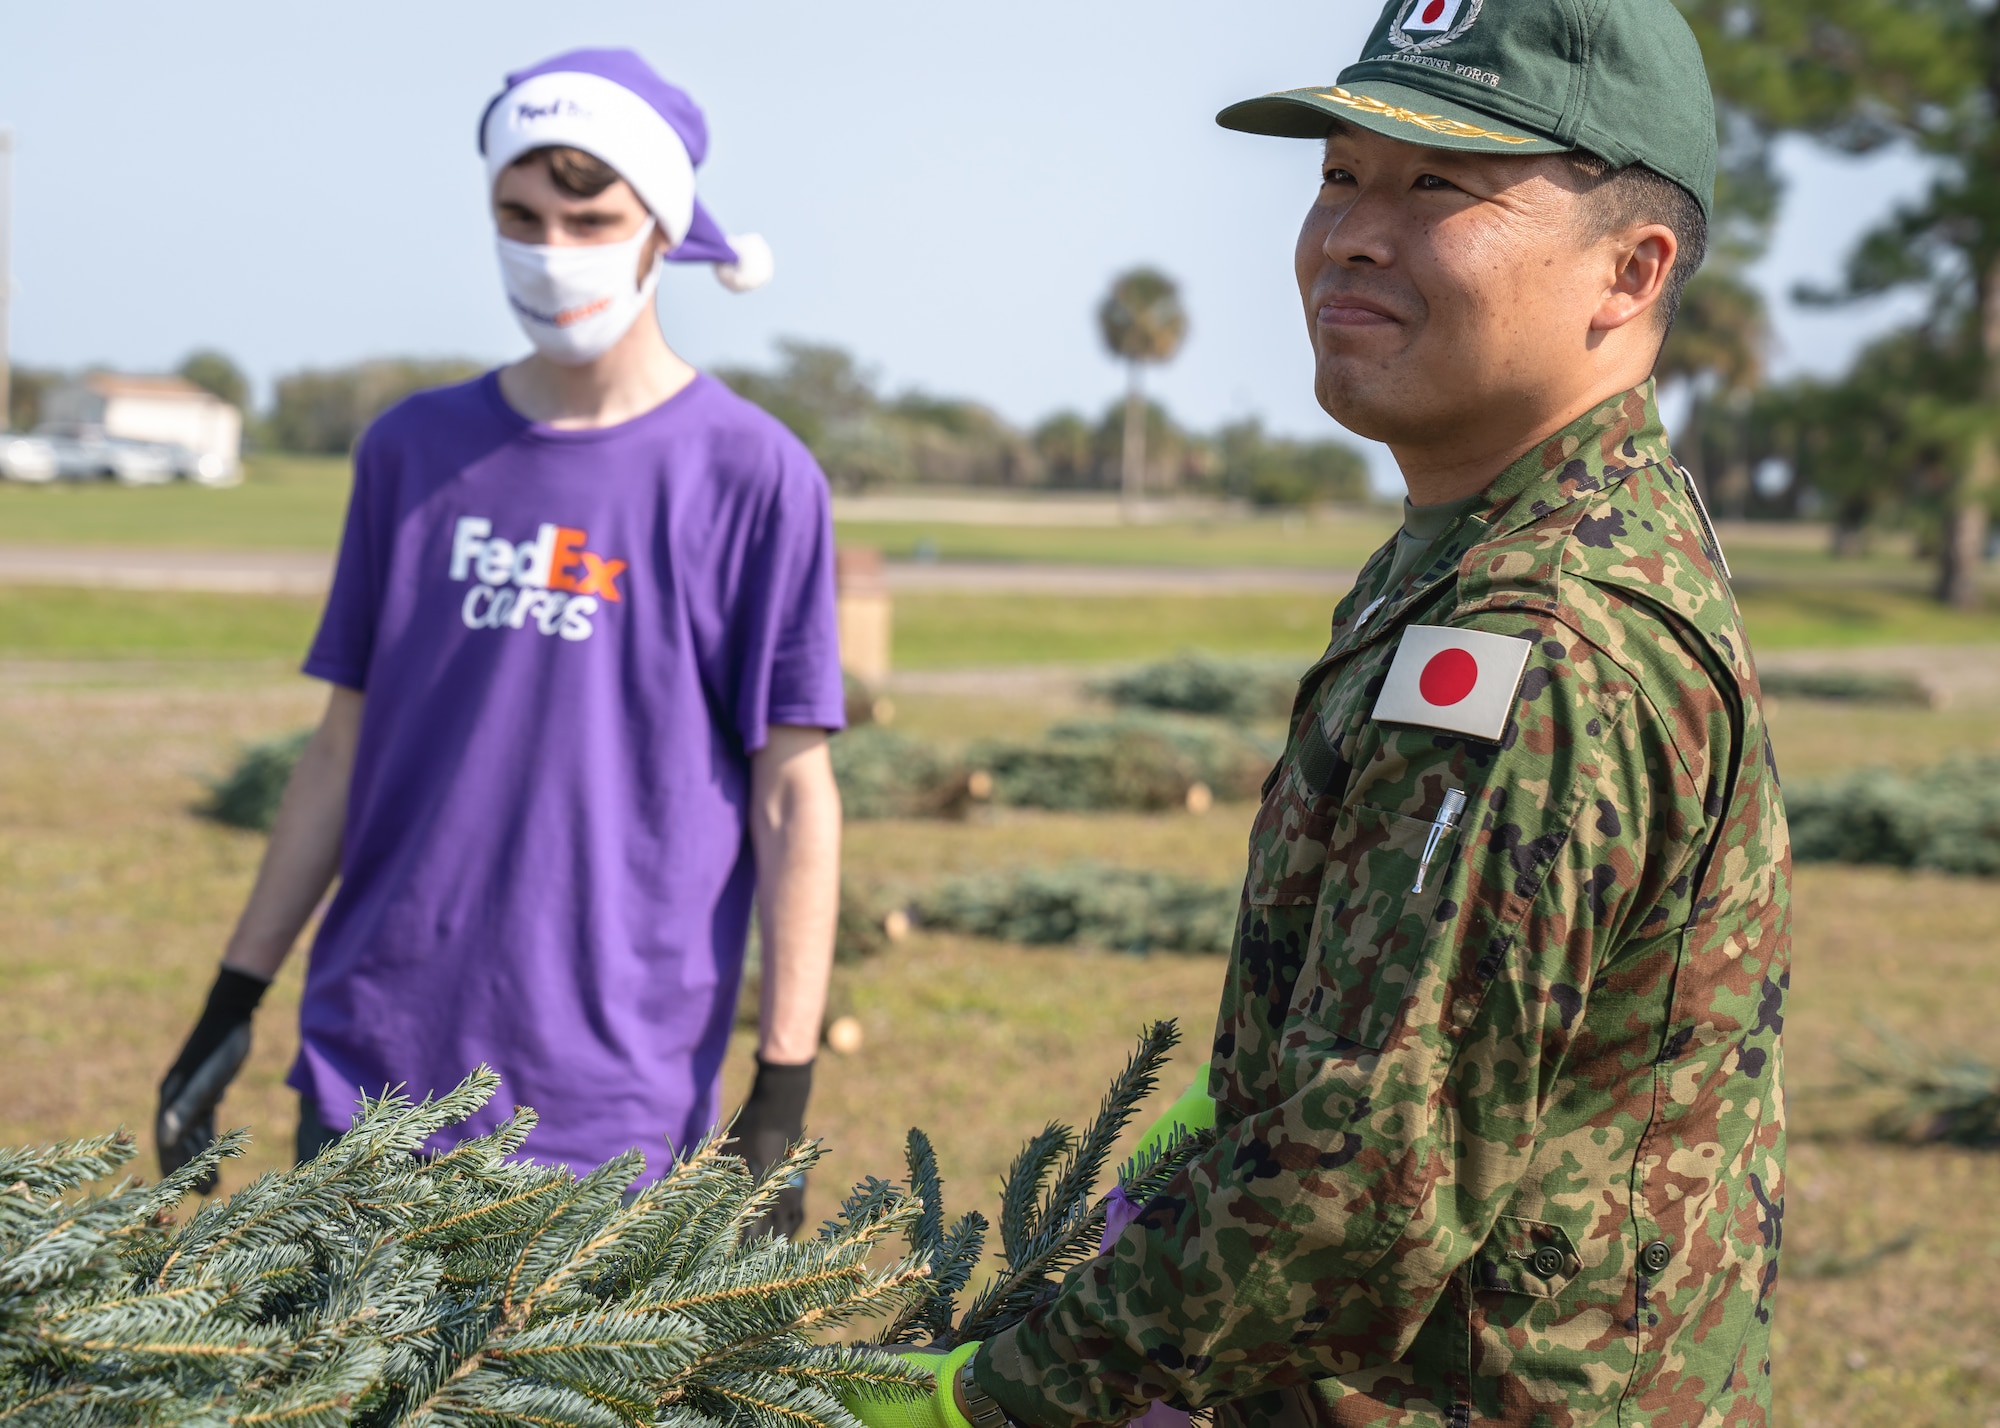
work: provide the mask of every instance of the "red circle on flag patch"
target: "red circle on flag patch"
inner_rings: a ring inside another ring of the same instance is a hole
[[[1422,13],[1422,24],[1435,24],[1445,7],[1445,0],[1431,0]]]
[[[1458,703],[1472,692],[1478,681],[1478,663],[1466,649],[1453,647],[1441,650],[1426,663],[1419,677],[1419,693],[1429,703],[1436,706],[1448,706]]]

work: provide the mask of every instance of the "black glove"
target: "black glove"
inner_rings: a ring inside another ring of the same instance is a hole
[[[812,1064],[776,1065],[760,1060],[751,1090],[736,1121],[733,1139],[728,1148],[744,1158],[753,1174],[760,1174],[781,1159],[792,1144],[803,1138],[805,1111],[811,1088]],[[804,1178],[801,1174],[782,1190],[777,1203],[769,1215],[748,1230],[749,1239],[771,1232],[794,1239],[804,1225]]]
[[[177,1059],[160,1084],[155,1139],[163,1172],[171,1175],[214,1141],[216,1107],[250,1051],[251,1016],[270,983],[226,966],[220,970],[201,1016]],[[219,1177],[212,1172],[196,1187],[204,1196],[214,1189]]]

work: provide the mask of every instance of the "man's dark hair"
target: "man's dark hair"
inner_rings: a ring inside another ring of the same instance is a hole
[[[1607,160],[1581,150],[1565,156],[1580,181],[1586,216],[1596,238],[1640,224],[1657,223],[1672,229],[1678,243],[1677,255],[1658,305],[1662,337],[1672,328],[1686,285],[1703,263],[1707,242],[1707,221],[1700,202],[1685,188],[1650,169],[1637,164],[1615,169]]]
[[[537,162],[544,163],[552,180],[559,190],[572,197],[582,199],[595,198],[620,179],[621,175],[610,165],[582,150],[564,145],[531,149],[514,160],[509,167],[521,167]]]

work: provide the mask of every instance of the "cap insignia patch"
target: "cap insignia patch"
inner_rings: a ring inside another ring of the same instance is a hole
[[[1397,49],[1423,51],[1439,47],[1459,38],[1472,26],[1481,11],[1483,0],[1406,0],[1399,20],[1390,27],[1387,38]]]
[[[1493,140],[1511,144],[1533,143],[1532,137],[1502,133],[1436,114],[1427,114],[1392,105],[1370,96],[1355,93],[1335,85],[1326,91],[1315,91],[1313,96],[1363,113],[1385,118],[1451,137]]]

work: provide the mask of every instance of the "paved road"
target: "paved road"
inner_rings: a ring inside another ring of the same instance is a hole
[[[885,574],[891,593],[1037,593],[1088,596],[1148,594],[1234,594],[1297,591],[1343,593],[1354,583],[1354,570],[1264,567],[1092,566],[1025,563],[939,562],[887,562]]]
[[[1832,650],[1785,650],[1757,656],[1758,665],[1763,669],[1855,671],[1908,674],[1927,686],[1939,707],[1970,709],[2000,705],[2000,644],[1910,645],[1874,646]]]
[[[1895,672],[1915,676],[1931,690],[1940,708],[1973,710],[2000,704],[2000,644],[1859,647],[1839,650],[1787,650],[1758,658],[1763,669]],[[1113,662],[1080,670],[1077,666],[1014,666],[935,671],[900,671],[892,674],[885,685],[891,694],[908,693],[1081,700],[1091,679],[1130,662]],[[1302,672],[1306,661],[1296,661]]]
[[[60,546],[0,544],[0,583],[164,591],[310,595],[324,594],[330,582],[332,557],[308,552],[183,549],[118,546]]]
[[[0,583],[146,590],[320,596],[328,589],[331,556],[297,551],[206,550],[164,547],[0,544]],[[1055,594],[1081,597],[1156,594],[1225,594],[1299,592],[1335,597],[1352,585],[1353,571],[1243,567],[1214,568],[949,562],[891,562],[886,571],[889,588],[896,594],[987,593]],[[1895,670],[1921,677],[1948,706],[1977,708],[2000,703],[2000,645],[1908,645],[1837,650],[1771,652],[1759,658],[1768,667]],[[945,681],[1002,678],[1000,671],[931,676]],[[1035,670],[1033,676],[1058,682],[1067,676]],[[1023,671],[1006,671],[1005,679],[1020,680]]]
[[[222,593],[320,595],[329,587],[331,557],[305,552],[98,546],[94,547],[0,544],[0,583]],[[892,593],[1034,593],[1085,596],[1152,594],[1250,593],[1285,591],[1343,592],[1353,582],[1353,571],[1267,568],[1214,568],[959,562],[890,562],[885,573]]]
[[[857,496],[835,494],[831,503],[836,522],[899,524],[1108,528],[1185,521],[1241,520],[1247,509],[1240,504],[1211,498],[1185,496],[1142,499],[1127,506],[1112,495],[1039,491],[1033,494],[919,494],[888,492]]]

